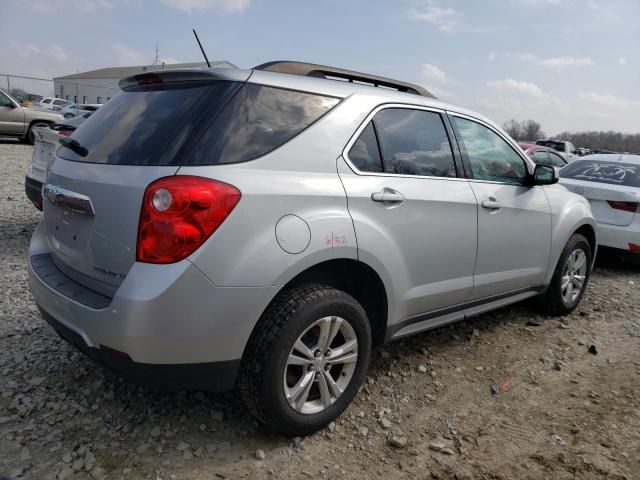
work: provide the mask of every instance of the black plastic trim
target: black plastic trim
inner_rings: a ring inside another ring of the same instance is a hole
[[[34,272],[41,281],[60,294],[83,305],[96,310],[105,308],[111,303],[112,297],[107,296],[90,289],[74,280],[64,273],[56,264],[50,252],[31,256],[29,260]]]
[[[129,382],[150,387],[159,387],[181,389],[203,390],[215,392],[224,392],[233,389],[240,364],[240,359],[219,362],[184,364],[152,364],[136,362],[106,350],[89,347],[80,335],[58,321],[39,306],[43,318],[61,337],[97,363],[115,372]]]
[[[25,192],[27,197],[34,205],[38,210],[43,211],[42,183],[32,178],[25,176]]]
[[[545,286],[538,285],[531,287],[526,287],[514,290],[504,293],[448,307],[411,317],[391,326],[387,329],[386,342],[390,341],[395,335],[399,331],[411,325],[442,316],[472,308],[517,295],[522,293],[531,292],[541,293],[545,291]],[[463,318],[471,318],[471,316],[466,316]]]

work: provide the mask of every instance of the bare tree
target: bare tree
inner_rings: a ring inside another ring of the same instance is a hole
[[[533,120],[526,120],[521,123],[521,129],[522,139],[527,140],[534,142],[539,139],[544,138],[544,134],[539,123]]]
[[[506,122],[505,122],[503,126],[504,130],[508,133],[510,137],[517,141],[522,138],[522,128],[520,123],[514,119],[512,119]]]
[[[640,154],[640,133],[633,134],[610,131],[589,131],[585,132],[562,132],[554,138],[571,141],[576,146],[608,151],[638,153]]]

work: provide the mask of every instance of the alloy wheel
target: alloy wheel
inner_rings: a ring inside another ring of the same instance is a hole
[[[287,358],[283,379],[283,386],[286,399],[290,406],[299,413],[308,414],[320,413],[332,405],[345,391],[352,379],[358,359],[358,342],[354,329],[346,319],[336,316],[327,316],[314,322],[297,339]]]
[[[561,293],[563,301],[567,304],[571,304],[577,299],[584,287],[588,267],[587,262],[587,255],[581,248],[577,248],[568,256],[567,261],[564,267],[561,284]]]

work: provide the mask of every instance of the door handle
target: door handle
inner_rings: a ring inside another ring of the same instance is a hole
[[[379,192],[375,192],[371,194],[371,199],[376,202],[391,203],[401,203],[406,199],[401,193],[391,189],[386,188]]]
[[[502,208],[502,204],[492,197],[489,197],[491,198],[482,201],[482,207],[487,209],[494,210],[498,210]]]

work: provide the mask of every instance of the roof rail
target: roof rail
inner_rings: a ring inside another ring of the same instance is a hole
[[[293,61],[272,61],[256,66],[253,70],[260,70],[331,79],[338,79],[352,83],[355,82],[377,87],[385,87],[399,91],[427,97],[436,98],[434,95],[424,88],[417,85],[382,77],[329,66]]]

